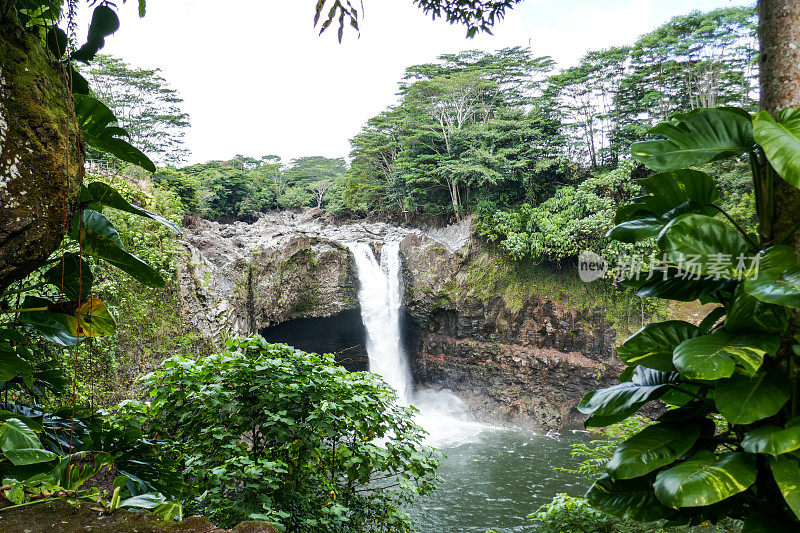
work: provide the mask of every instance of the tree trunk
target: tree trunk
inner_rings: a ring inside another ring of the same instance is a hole
[[[761,108],[773,113],[785,108],[800,106],[800,3],[795,0],[760,0],[758,4],[759,19],[760,63]],[[792,229],[800,218],[800,191],[779,178],[775,185],[775,236],[779,239]],[[800,251],[800,242],[796,236],[791,243],[796,250]]]
[[[759,61],[761,98],[759,107],[774,114],[781,109],[800,106],[800,34],[800,3],[795,0],[758,0],[760,55]],[[800,222],[800,191],[780,178],[776,178],[774,198],[775,204],[774,235],[779,241]],[[792,317],[789,329],[784,338],[784,347],[792,343],[792,337],[800,332],[800,313],[795,312]],[[788,243],[800,254],[800,240],[796,234]]]
[[[7,22],[0,25],[0,291],[42,265],[61,243],[79,201],[81,179],[83,175],[83,156],[82,143],[63,72],[59,64],[51,60],[38,39]]]

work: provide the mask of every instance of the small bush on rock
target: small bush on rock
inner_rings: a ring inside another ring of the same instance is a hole
[[[271,521],[291,532],[411,531],[413,525],[401,506],[435,488],[439,453],[421,444],[425,432],[412,421],[413,408],[397,405],[395,392],[372,373],[360,372],[350,373],[335,365],[332,356],[309,354],[284,345],[269,344],[259,337],[229,341],[227,351],[198,361],[179,356],[167,360],[161,369],[144,377],[153,399],[150,416],[156,432],[169,436],[182,453],[187,485],[187,506],[227,527],[247,518]]]

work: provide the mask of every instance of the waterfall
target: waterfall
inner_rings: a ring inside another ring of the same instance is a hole
[[[367,334],[367,348],[370,370],[380,375],[396,390],[401,403],[409,404],[411,392],[411,381],[408,361],[403,347],[401,329],[402,282],[401,273],[401,265],[398,242],[390,242],[383,245],[380,264],[376,259],[371,247],[367,244],[359,241],[346,244],[354,256],[359,283],[359,301],[363,323]]]

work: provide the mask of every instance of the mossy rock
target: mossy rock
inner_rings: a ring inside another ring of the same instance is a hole
[[[0,27],[0,291],[14,281],[20,279],[45,262],[60,244],[78,204],[83,173],[83,148],[63,70],[59,64],[51,59],[38,38],[13,27]]]

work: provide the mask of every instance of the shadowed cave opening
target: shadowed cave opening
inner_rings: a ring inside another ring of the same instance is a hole
[[[320,353],[331,353],[335,355],[336,362],[350,371],[362,371],[370,369],[366,345],[366,330],[362,321],[360,309],[351,309],[326,317],[293,319],[261,330],[260,334],[269,342],[286,344],[307,352]],[[418,343],[412,319],[404,311],[401,317],[401,328],[405,347],[412,359]]]

